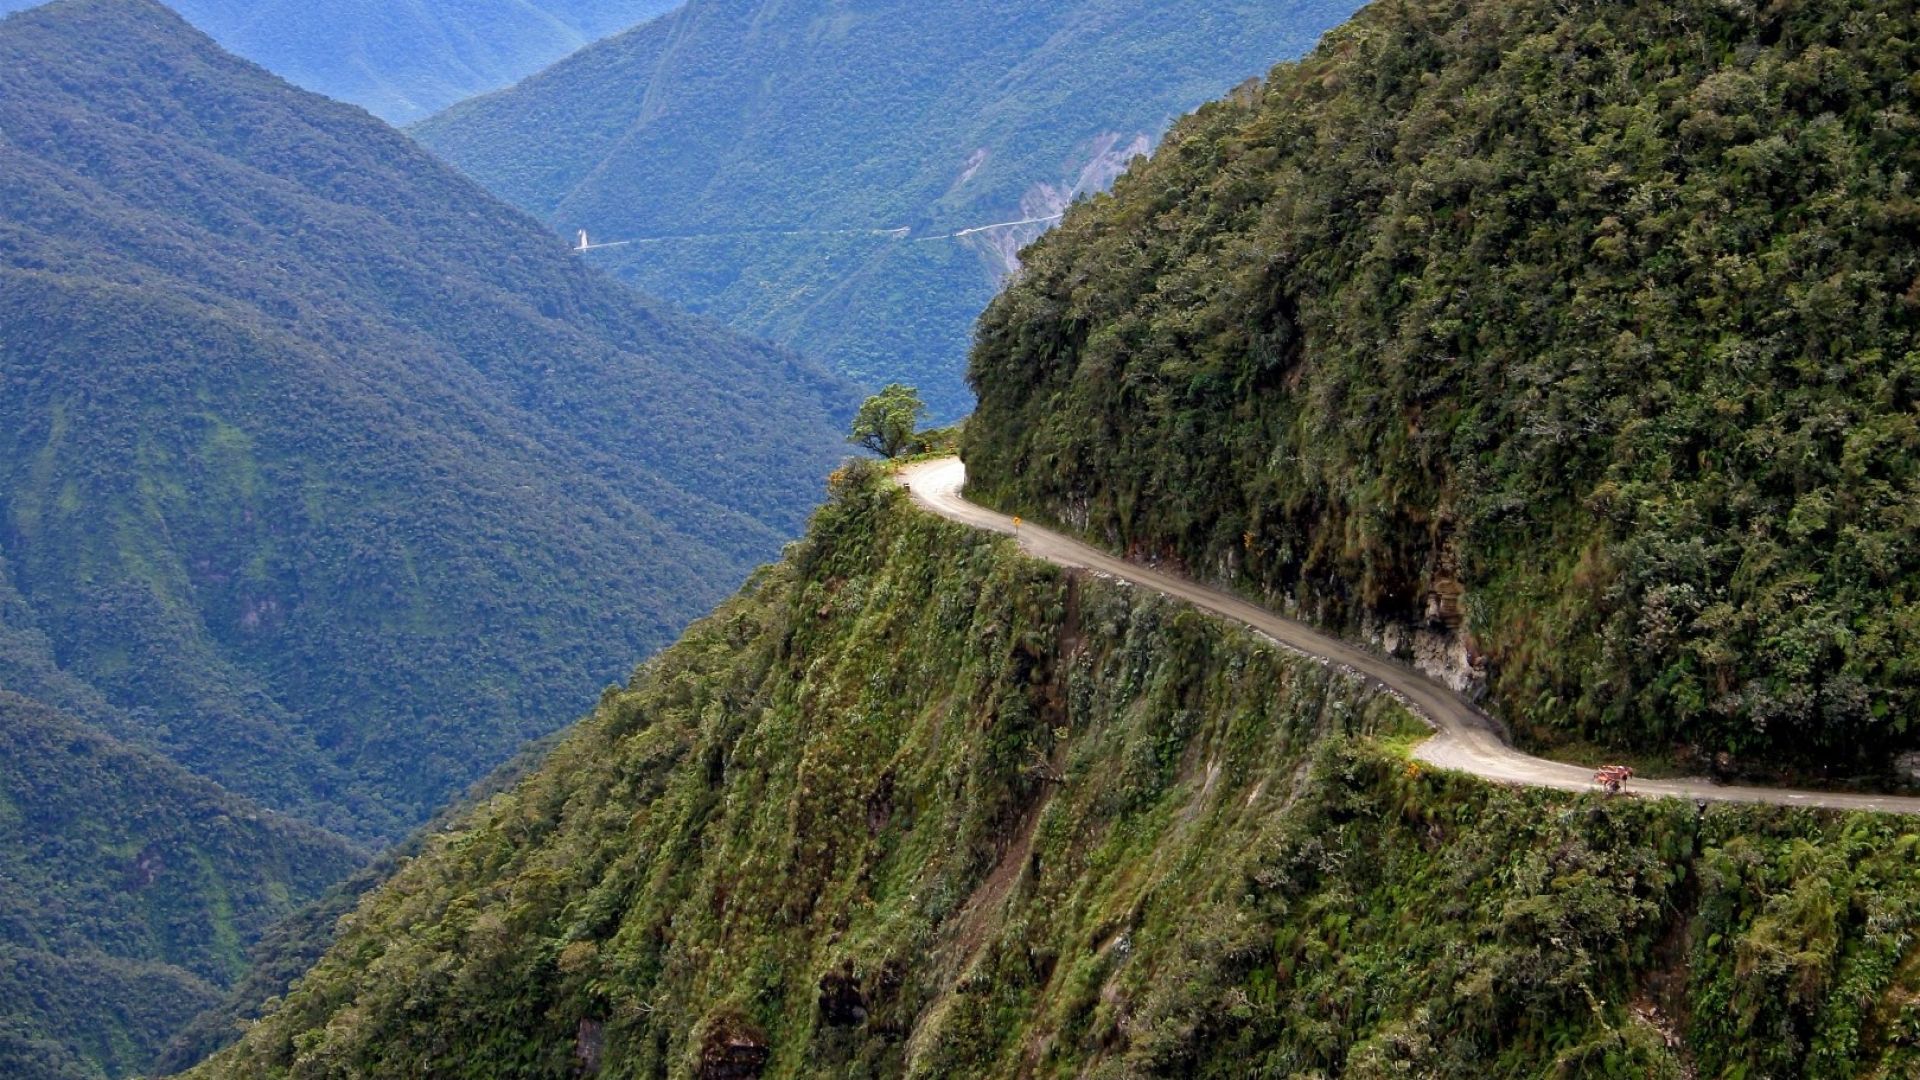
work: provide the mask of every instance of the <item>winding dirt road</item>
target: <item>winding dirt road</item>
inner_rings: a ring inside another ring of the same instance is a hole
[[[1016,537],[1027,554],[1064,567],[1092,570],[1162,593],[1244,624],[1287,648],[1339,666],[1388,689],[1409,704],[1436,732],[1416,750],[1417,758],[1434,766],[1465,772],[1492,781],[1571,791],[1595,791],[1592,768],[1555,762],[1522,753],[1508,744],[1490,719],[1447,688],[1408,667],[1226,593],[1164,572],[1134,564],[1061,534],[1026,523],[970,503],[962,497],[966,469],[957,457],[908,465],[898,477],[921,506],[952,521]],[[1920,798],[1722,785],[1706,780],[1634,780],[1629,787],[1635,794],[1698,800],[1920,815]]]

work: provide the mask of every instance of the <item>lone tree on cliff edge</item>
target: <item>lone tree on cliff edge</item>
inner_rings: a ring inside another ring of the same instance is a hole
[[[849,441],[889,458],[896,457],[911,445],[926,408],[914,388],[896,383],[886,386],[862,405],[854,421]]]

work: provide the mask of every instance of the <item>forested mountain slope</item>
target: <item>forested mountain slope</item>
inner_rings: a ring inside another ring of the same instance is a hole
[[[1912,5],[1871,1],[1754,5],[1675,0],[1631,4],[1413,0],[1370,7],[1305,61],[1183,123],[1158,154],[1028,252],[1028,272],[986,315],[971,371],[981,401],[965,445],[974,496],[1064,524],[1140,555],[1171,560],[1331,624],[1369,632],[1468,686],[1484,682],[1496,711],[1540,743],[1578,736],[1658,750],[1877,771],[1920,740],[1920,416],[1920,207],[1910,186],[1920,162],[1912,63],[1919,26]]]
[[[195,1079],[503,1073],[534,1077],[1281,1076],[1903,1077],[1920,1072],[1920,838],[1897,819],[1511,789],[1426,769],[1404,752],[1414,727],[1399,703],[1336,671],[1128,585],[1023,559],[1010,542],[921,514],[866,466],[848,467],[802,544],[603,701],[535,775],[462,821],[362,904],[337,945],[270,1016]],[[964,437],[983,494],[1348,625],[1417,636],[1425,664],[1489,678],[1497,704],[1545,733],[1574,729],[1772,752],[1900,745],[1906,715],[1912,418],[1907,84],[1910,11],[1821,8],[1427,0],[1372,7],[1314,57],[1186,123],[1160,155],[1038,247],[1030,275],[989,313],[973,369],[983,400]],[[1717,687],[1690,713],[1688,677]]]
[[[13,713],[78,733],[35,742],[9,718],[5,799],[28,818],[0,833],[6,903],[46,908],[0,927],[0,943],[84,973],[0,964],[0,1000],[12,1038],[66,1045],[85,1068],[136,1069],[183,1011],[219,990],[259,931],[352,866],[349,843],[395,840],[521,746],[578,715],[595,692],[729,591],[796,532],[840,451],[847,388],[793,358],[653,304],[583,266],[550,234],[358,110],[303,92],[228,54],[158,5],[139,0],[65,0],[0,21],[0,682]],[[151,808],[131,807],[57,746],[149,776]],[[74,1010],[20,988],[34,972],[98,996],[63,1001],[117,1018],[90,1034],[69,1030]],[[164,854],[157,892],[138,884],[149,844]]]
[[[262,934],[248,955],[244,975],[228,987],[219,1002],[198,1012],[189,1023],[172,1025],[166,1047],[147,1065],[147,1075],[163,1075],[187,1070],[234,1043],[252,1022],[274,1005],[335,944],[345,916],[349,916],[367,893],[385,883],[401,866],[421,853],[430,838],[443,832],[471,814],[477,806],[520,783],[538,767],[566,734],[562,731],[527,745],[516,756],[470,787],[400,843],[389,847]]]
[[[936,520],[855,470],[794,553],[612,693],[533,778],[461,822],[361,906],[339,944],[274,1014],[194,1077],[428,1075],[781,1077],[982,1076],[1901,1076],[1916,1068],[1913,839],[1896,821],[1523,792],[1420,771],[1391,749],[1410,721],[1399,705],[1341,674],[1139,590],[1023,559],[1009,542]]]
[[[465,98],[506,86],[594,41],[636,25],[675,6],[672,0],[369,0],[174,0],[173,9],[229,49],[312,91],[357,104],[396,124],[417,120]],[[42,0],[0,0],[0,14],[37,5]]]
[[[0,1074],[16,1080],[74,1080],[101,1075],[126,1075],[145,1067],[170,1033],[212,1003],[245,966],[248,944],[269,926],[352,869],[366,856],[337,837],[264,810],[151,754],[105,737],[80,720],[6,690],[0,690],[0,879]]]
[[[592,259],[646,289],[816,357],[874,387],[897,380],[920,385],[936,414],[951,418],[971,408],[961,376],[971,324],[1013,263],[1016,249],[1047,226],[1045,221],[954,237],[959,230],[1055,215],[1072,197],[1100,189],[1178,115],[1304,49],[1355,6],[1352,0],[1291,0],[1267,5],[1221,0],[1078,0],[1038,5],[985,2],[695,0],[668,17],[589,49],[507,91],[456,107],[414,129],[421,141],[496,192],[568,234],[584,228],[596,242],[642,241],[593,253]]]
[[[558,726],[591,689],[678,630],[796,530],[837,447],[839,385],[788,358],[650,305],[578,265],[552,237],[359,112],[304,94],[225,54],[159,6],[138,0],[65,0],[0,23],[0,380],[0,547],[13,583],[63,671],[112,701],[120,735],[148,743],[231,787],[343,829],[392,836],[530,737]]]

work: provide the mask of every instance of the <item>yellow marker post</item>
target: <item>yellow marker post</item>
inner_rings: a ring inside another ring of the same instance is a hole
[[[1019,530],[1022,520],[1020,517],[1016,516],[1012,518],[1013,527],[1016,532]]]

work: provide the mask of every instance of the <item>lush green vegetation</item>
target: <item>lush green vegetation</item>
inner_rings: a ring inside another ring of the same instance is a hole
[[[247,946],[271,924],[360,864],[365,854],[335,837],[242,800],[154,755],[107,738],[72,716],[0,690],[0,833],[9,839],[0,845],[0,1076],[67,1080],[129,1073],[145,1066],[170,1033],[211,1003],[245,965]]]
[[[972,323],[997,287],[1014,249],[1044,226],[927,240],[968,228],[1049,215],[1072,196],[1104,185],[1115,162],[1081,173],[1095,159],[1119,159],[1159,135],[1174,117],[1281,59],[1296,56],[1355,6],[1354,0],[1296,0],[1258,5],[1220,0],[1174,5],[1136,0],[1075,0],[1047,5],[893,0],[767,4],[736,0],[694,0],[670,16],[586,51],[508,91],[456,107],[414,129],[423,142],[501,195],[568,234],[585,227],[596,241],[647,241],[590,256],[648,290],[825,361],[872,389],[897,380],[920,386],[937,418],[951,420],[972,406],[961,376]]]
[[[1412,723],[1396,704],[1329,670],[1155,597],[1022,559],[1009,542],[939,522],[851,467],[806,541],[603,702],[530,780],[479,808],[360,905],[339,943],[273,1014],[195,1077],[413,1075],[640,1076],[1901,1076],[1920,1066],[1920,881],[1912,873],[1915,837],[1893,821],[1512,791],[1418,769],[1393,749]]]
[[[159,5],[139,0],[66,0],[0,21],[0,684],[78,734],[43,754],[8,710],[0,806],[16,822],[0,832],[0,1009],[8,1045],[117,1075],[143,1066],[179,1021],[226,990],[268,924],[314,897],[364,857],[358,844],[395,841],[533,738],[552,732],[797,534],[843,444],[853,391],[790,357],[653,304],[578,263],[555,238],[360,111],[304,93],[223,52]],[[139,885],[149,846],[160,876]]]
[[[10,152],[0,224],[0,549],[26,621],[51,659],[34,678],[82,683],[111,705],[98,719],[228,786],[342,831],[397,838],[523,742],[558,727],[588,695],[709,606],[798,529],[841,445],[850,404],[840,384],[784,356],[651,305],[578,265],[553,238],[362,114],[302,93],[223,53],[157,5],[135,0],[68,0],[0,23],[0,135]]]
[[[1913,7],[1879,0],[1775,3],[1411,0],[1373,5],[1304,61],[1184,122],[1159,154],[1029,252],[1029,272],[985,317],[971,372],[982,401],[966,443],[975,493],[1348,627],[1373,617],[1458,625],[1485,664],[1494,707],[1527,735],[1874,770],[1920,739],[1920,422],[1920,229]]]
[[[465,98],[501,88],[590,43],[633,26],[675,6],[674,0],[414,0],[405,4],[377,0],[175,0],[169,6],[231,50],[314,92],[357,104],[396,124],[417,120]],[[0,0],[0,14],[38,5],[43,0]]]
[[[864,402],[856,414],[848,441],[887,458],[895,458],[919,445],[925,445],[915,439],[926,410],[915,389],[901,384],[890,384]]]
[[[146,1071],[151,1075],[165,1075],[188,1069],[236,1041],[248,1024],[274,1005],[334,944],[343,916],[350,915],[363,896],[421,853],[428,837],[441,833],[472,813],[475,807],[520,782],[538,766],[562,736],[558,733],[530,744],[410,836],[327,889],[320,897],[267,929],[249,953],[242,977],[230,986],[219,1001],[203,1008],[187,1022],[163,1029],[172,1035]]]
[[[1010,542],[921,515],[867,463],[845,466],[807,538],[635,675],[511,789],[484,796],[267,933],[361,858],[340,835],[395,836],[624,658],[645,652],[795,523],[848,415],[837,382],[610,288],[548,236],[356,113],[292,92],[142,0],[67,0],[0,25],[0,825],[0,1074],[70,1080],[193,1061],[231,1021],[266,1014],[194,1076],[1285,1076],[1906,1077],[1920,1072],[1920,835],[1892,819],[1517,791],[1424,770],[1403,752],[1417,729],[1394,699],[1234,628],[1121,584],[1024,560]],[[1314,57],[1187,120],[1157,159],[1075,213],[986,320],[973,370],[984,404],[967,429],[918,435],[909,453],[963,439],[982,495],[1345,626],[1385,618],[1457,629],[1485,661],[1494,704],[1531,733],[1845,763],[1913,744],[1915,409],[1912,11],[1891,6],[1406,0],[1376,5]],[[877,183],[923,233],[959,224],[979,185],[1019,193],[1053,151],[965,136],[990,152],[964,185],[909,123],[874,161],[947,179],[927,203],[904,172]],[[714,205],[811,184],[809,227],[847,227],[820,181],[868,175],[791,152],[836,132],[792,113],[758,158],[705,157]],[[551,75],[602,86],[640,51],[662,72],[707,70],[647,30]],[[868,43],[882,9],[825,18],[758,6],[768,39]],[[1070,33],[1026,54],[1020,106],[1075,69]],[[1063,23],[1113,49],[1167,41],[1157,9],[1137,24]],[[706,2],[681,29],[787,56]],[[683,117],[622,131],[630,146],[708,146]],[[979,91],[992,77],[992,49],[948,57],[943,77]],[[991,15],[1014,41],[1077,8]],[[587,130],[628,106],[607,94],[564,106]],[[852,80],[904,78],[837,55]],[[849,102],[868,82],[808,86]],[[921,117],[972,115],[944,96]]]

